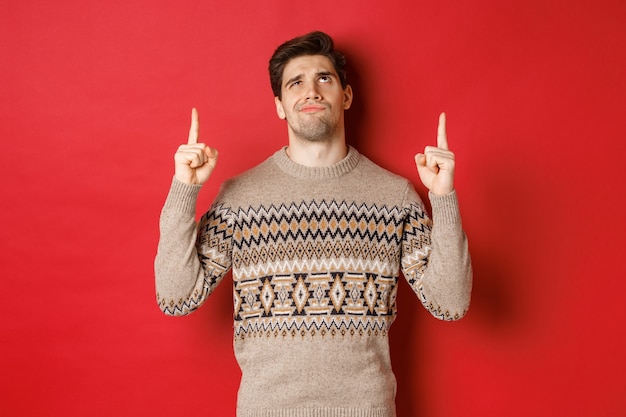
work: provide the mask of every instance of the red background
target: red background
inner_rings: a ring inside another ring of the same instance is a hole
[[[232,353],[230,285],[222,285],[202,309],[187,318],[163,317],[155,303],[152,265],[158,238],[158,216],[173,174],[172,153],[186,139],[191,106],[200,108],[201,139],[220,149],[220,164],[200,197],[203,208],[209,204],[222,180],[258,163],[286,142],[286,125],[276,117],[266,69],[269,56],[280,42],[317,28],[329,32],[351,60],[355,104],[348,114],[348,140],[373,160],[413,180],[424,197],[411,156],[434,141],[438,112],[447,111],[449,141],[458,158],[457,187],[475,268],[475,285],[470,313],[459,323],[442,323],[430,317],[403,283],[400,292],[400,315],[391,332],[394,365],[399,382],[398,407],[400,416],[614,416],[626,414],[625,312],[623,186],[624,181],[626,4],[622,0],[570,1],[313,1],[21,1],[0,4],[0,98],[1,264],[0,414],[8,416],[234,415],[239,372]]]

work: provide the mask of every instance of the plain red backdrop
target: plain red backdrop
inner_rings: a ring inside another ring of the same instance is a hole
[[[231,288],[225,283],[195,314],[181,319],[162,316],[155,303],[152,264],[158,238],[158,215],[171,180],[173,151],[186,140],[191,106],[200,108],[201,139],[220,149],[220,164],[200,200],[206,209],[222,180],[255,165],[286,142],[285,124],[276,117],[266,69],[269,56],[280,42],[314,29],[328,31],[349,57],[356,104],[348,113],[348,140],[374,161],[413,180],[424,197],[411,156],[434,141],[438,112],[447,111],[449,141],[458,158],[457,187],[474,262],[475,285],[470,313],[458,323],[442,323],[430,317],[403,283],[399,292],[400,315],[391,332],[393,360],[399,383],[397,400],[399,416],[626,416],[625,310],[623,189],[626,94],[626,3],[620,0],[574,1],[321,1],[304,3],[285,1],[25,1],[0,3],[0,179],[2,187],[0,357],[0,414],[7,416],[234,415],[239,372],[232,353]]]

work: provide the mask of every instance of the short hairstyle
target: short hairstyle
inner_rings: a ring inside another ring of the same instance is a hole
[[[284,68],[291,59],[302,56],[321,55],[330,59],[339,77],[343,89],[347,87],[346,59],[343,53],[334,49],[334,43],[332,38],[325,33],[318,31],[314,31],[287,41],[279,46],[275,51],[269,62],[269,73],[272,90],[275,97],[282,98],[281,87]]]

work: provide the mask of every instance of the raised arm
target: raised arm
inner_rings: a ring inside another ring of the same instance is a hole
[[[193,108],[188,142],[180,146],[175,154],[175,173],[170,190],[160,216],[160,236],[155,263],[155,279],[157,302],[162,311],[169,315],[184,315],[193,311],[202,304],[215,288],[230,267],[230,257],[205,242],[214,243],[213,239],[208,238],[213,227],[221,227],[221,223],[210,216],[225,219],[221,212],[209,211],[203,218],[204,225],[200,231],[196,222],[196,202],[201,186],[208,180],[217,162],[217,151],[198,141],[199,130],[198,111]],[[220,239],[228,239],[228,233],[221,233]],[[221,248],[229,246],[217,245]]]
[[[409,190],[408,200],[419,202],[411,204],[409,220],[405,225],[403,236],[408,253],[404,253],[402,262],[404,275],[427,309],[435,316],[444,320],[455,320],[463,317],[469,306],[472,284],[472,269],[467,239],[462,227],[457,196],[453,186],[455,161],[454,155],[448,148],[445,113],[441,113],[437,133],[437,147],[427,146],[423,154],[416,154],[415,159],[420,178],[429,191],[433,217],[431,222],[413,189]]]

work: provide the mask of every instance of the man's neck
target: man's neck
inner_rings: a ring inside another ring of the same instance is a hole
[[[287,154],[291,160],[301,165],[312,167],[324,167],[331,166],[339,162],[347,156],[348,149],[344,140],[313,142],[305,141],[297,139],[290,139],[289,145],[287,149]]]

